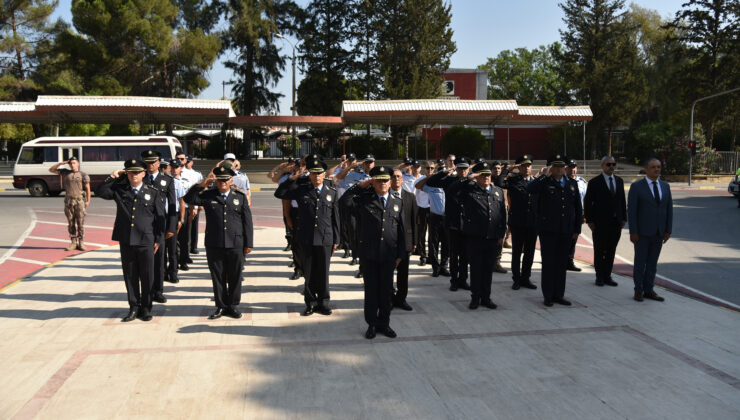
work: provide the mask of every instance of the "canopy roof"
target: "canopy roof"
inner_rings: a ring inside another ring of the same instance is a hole
[[[509,120],[517,114],[518,104],[513,100],[463,100],[441,99],[424,99],[420,100],[351,101],[343,101],[342,118],[346,124],[361,124],[416,125],[432,125],[436,124],[453,125],[491,125]]]
[[[283,126],[285,127],[294,126],[321,128],[340,128],[344,125],[342,117],[336,116],[239,116],[228,119],[231,127],[248,128]]]

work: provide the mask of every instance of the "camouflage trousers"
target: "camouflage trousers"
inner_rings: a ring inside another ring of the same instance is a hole
[[[64,206],[64,212],[67,218],[68,224],[68,229],[70,237],[80,240],[84,239],[84,221],[86,212],[85,209],[85,198],[65,197]]]

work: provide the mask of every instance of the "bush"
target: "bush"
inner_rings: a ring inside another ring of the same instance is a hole
[[[481,132],[477,129],[459,126],[453,126],[444,134],[441,140],[441,151],[442,157],[452,153],[458,156],[464,156],[472,158],[479,156],[486,156],[488,153],[488,142]]]
[[[668,161],[674,162],[684,160],[688,162],[687,157],[680,156],[681,148],[685,142],[681,137],[682,131],[680,127],[661,122],[647,123],[633,130],[627,136],[625,143],[625,153],[629,160],[639,164],[647,159],[654,157],[663,157]],[[687,164],[683,173],[687,173],[688,169]],[[688,140],[685,141],[686,148],[688,148]],[[689,149],[683,149],[684,152]]]
[[[282,153],[285,157],[289,156],[293,156],[294,150],[299,152],[301,147],[300,140],[290,135],[284,135],[280,136],[277,142],[277,146]]]

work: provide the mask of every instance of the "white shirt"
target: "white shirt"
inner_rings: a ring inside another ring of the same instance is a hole
[[[142,183],[137,187],[131,186],[133,190],[134,190],[137,195],[140,191],[143,185],[143,183]]]
[[[421,180],[426,178],[425,174],[421,176],[415,180],[413,184],[414,190],[413,192],[415,196],[418,207],[423,208],[429,208],[430,206],[429,198],[428,193],[416,188],[416,184]]]
[[[658,188],[659,198],[661,201],[662,199],[662,189],[659,178],[655,181],[651,180],[650,178],[646,176],[645,179],[647,181],[649,189],[655,199],[654,195],[653,182],[656,182]]]
[[[402,188],[407,191],[413,194],[415,194],[416,189],[414,185],[417,179],[414,175],[406,173],[402,173],[403,179]]]
[[[383,195],[376,194],[379,199],[382,197],[383,198],[384,208],[386,208],[387,207],[390,194],[391,193],[385,193],[387,194]]]
[[[586,194],[588,184],[587,183],[582,177],[576,175],[575,180],[577,183],[581,200],[583,206],[584,199]]]
[[[608,189],[610,189],[610,179],[612,180],[615,190],[616,193],[617,185],[616,180],[614,177],[614,175],[607,175],[606,173],[602,172],[602,175],[605,180],[607,188]]]
[[[177,211],[179,212],[180,198],[181,198],[186,194],[186,190],[182,181],[180,178],[173,178],[173,182],[175,190],[176,196],[175,206]]]
[[[250,184],[247,176],[243,173],[239,172],[232,178],[233,180],[233,185],[242,190],[246,192],[250,188]]]

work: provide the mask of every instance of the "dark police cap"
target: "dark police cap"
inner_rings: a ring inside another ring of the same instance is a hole
[[[479,157],[475,160],[474,164],[476,164],[486,162],[486,159],[483,157]]]
[[[562,167],[566,166],[567,157],[563,155],[559,154],[557,154],[550,156],[550,157],[547,161],[547,165],[550,166],[555,166]]]
[[[392,172],[393,172],[391,168],[387,166],[376,166],[371,170],[369,175],[374,179],[383,180],[389,180]]]
[[[466,168],[470,167],[470,159],[466,157],[461,157],[455,160],[455,166],[458,167],[462,168]]]
[[[319,154],[314,154],[309,154],[304,157],[306,163],[316,160],[322,161],[325,159]]]
[[[533,156],[528,154],[526,154],[519,157],[515,160],[515,164],[519,165],[520,164],[532,164],[533,162]]]
[[[367,154],[364,158],[363,160],[366,162],[374,162],[375,160],[375,158],[373,154]]]
[[[160,166],[164,167],[169,166],[169,161],[163,158],[161,158],[160,161]]]
[[[67,159],[68,163],[70,161],[78,161],[78,158],[75,156],[71,156]]]
[[[350,153],[346,155],[347,159],[350,160],[356,160],[356,154],[354,153]]]
[[[216,177],[216,179],[221,180],[228,180],[232,178],[235,174],[233,170],[224,166],[220,166],[220,167],[215,168],[213,172]]]
[[[417,166],[415,167],[421,166],[421,162],[419,160],[415,159],[412,162],[412,166]]]
[[[128,172],[141,172],[145,170],[144,164],[145,163],[139,160],[131,159],[124,162],[124,169]]]
[[[406,165],[411,165],[413,161],[413,159],[406,157],[405,159],[404,157],[403,164]]]
[[[575,159],[570,159],[570,157],[567,161],[567,166],[570,167],[577,167],[578,165]]]
[[[491,162],[491,165],[494,166],[501,166],[504,164],[499,160],[495,160]]]
[[[478,174],[491,174],[491,166],[490,164],[486,162],[482,162],[477,164],[473,167],[472,172]]]
[[[141,157],[144,162],[151,163],[159,161],[161,157],[162,156],[160,152],[153,150],[146,150],[142,152],[141,153]]]
[[[436,163],[440,165],[444,165],[445,164],[445,160],[441,158],[437,160]]]
[[[311,161],[307,162],[307,168],[309,172],[316,173],[321,173],[325,172],[327,168],[327,164],[324,161],[316,159]]]
[[[193,161],[193,157],[190,155],[185,156],[187,157],[187,162],[191,162]]]
[[[169,161],[169,165],[173,167],[174,168],[180,167],[182,166],[181,162],[177,159],[173,159]]]

